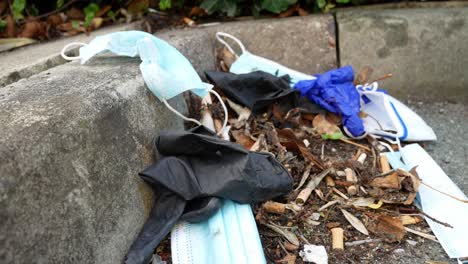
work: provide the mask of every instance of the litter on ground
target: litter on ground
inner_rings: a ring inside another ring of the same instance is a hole
[[[460,259],[468,256],[468,229],[464,223],[468,216],[467,197],[448,177],[417,142],[437,140],[435,133],[417,114],[379,87],[378,81],[370,81],[371,68],[365,68],[357,75],[351,65],[314,75],[300,73],[267,59],[251,54],[237,38],[225,33],[217,33],[216,38],[224,46],[216,49],[215,54],[218,71],[205,72],[209,84],[202,81],[185,57],[167,43],[149,34],[138,32],[120,32],[99,37],[80,49],[79,59],[83,62],[103,51],[110,51],[118,55],[142,57],[141,72],[148,87],[173,113],[197,125],[186,131],[161,132],[156,141],[156,149],[163,158],[140,173],[141,177],[154,188],[157,197],[152,213],[127,255],[127,263],[190,263],[351,263],[375,263],[384,261],[386,254],[404,254],[402,245],[417,246],[428,241],[440,243],[450,257]],[[195,92],[189,101],[189,118],[170,107],[166,100],[187,91]],[[228,42],[236,43],[241,52],[237,54]],[[171,243],[164,239],[172,228]],[[212,101],[212,93],[218,101]]]

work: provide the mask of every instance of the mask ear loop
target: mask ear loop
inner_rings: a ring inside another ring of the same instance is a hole
[[[223,125],[218,134],[222,134],[222,133],[227,126],[228,120],[228,113],[227,108],[221,97],[217,92],[213,90],[209,90],[209,92],[213,94],[218,100],[222,106],[224,113],[224,120]]]
[[[160,100],[164,103],[167,108],[178,116],[182,118],[183,120],[195,123],[198,125],[202,125],[198,120],[191,118],[189,118],[185,116],[172,107],[167,101],[166,99],[164,99]]]
[[[164,103],[167,108],[181,118],[186,121],[192,122],[198,125],[203,125],[198,120],[191,118],[189,118],[185,116],[172,107],[167,101],[166,99],[165,99],[160,100]],[[226,107],[220,95],[216,92],[212,90],[209,90],[209,92],[215,95],[221,104],[225,115],[223,125],[219,133],[217,134],[221,134],[224,129],[226,128],[228,120],[228,112]]]
[[[237,43],[240,48],[242,52],[241,56],[246,51],[245,47],[240,40],[233,36],[227,33],[221,32],[217,32],[215,35],[218,41],[223,44],[226,48],[238,58],[239,56],[225,40],[221,38],[221,36],[224,37],[228,38],[232,40]]]
[[[81,42],[73,42],[64,46],[60,53],[62,57],[66,60],[75,60],[80,59],[80,57],[79,55],[74,57],[67,56],[65,53],[70,47],[75,46],[85,46],[88,44]]]

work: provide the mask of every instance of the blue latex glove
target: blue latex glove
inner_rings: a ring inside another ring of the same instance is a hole
[[[353,136],[359,136],[364,133],[364,129],[362,121],[359,116],[360,108],[360,97],[353,84],[354,76],[354,72],[350,65],[323,73],[314,76],[318,78],[314,80],[307,80],[299,81],[293,88],[300,91],[302,96],[306,96],[310,100],[321,106],[331,112],[342,116],[342,123]]]

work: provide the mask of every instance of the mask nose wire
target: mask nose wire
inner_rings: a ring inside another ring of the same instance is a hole
[[[232,48],[222,37],[225,37],[230,39],[234,41],[240,47],[242,54],[241,52],[241,56],[246,51],[245,47],[240,40],[233,36],[227,33],[221,32],[217,32],[215,35],[218,41],[224,45],[227,49],[237,57],[239,57],[238,55]]]
[[[66,60],[75,60],[80,59],[80,57],[79,55],[74,57],[68,56],[65,53],[70,47],[75,46],[85,46],[88,44],[81,42],[72,42],[64,46],[60,53],[62,57]]]

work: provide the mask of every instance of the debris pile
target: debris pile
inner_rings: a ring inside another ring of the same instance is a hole
[[[391,170],[386,156],[382,153],[388,151],[388,147],[398,151],[398,145],[381,144],[375,137],[369,136],[360,140],[353,140],[344,136],[342,132],[342,118],[337,115],[317,108],[314,104],[301,105],[292,99],[291,88],[286,93],[280,89],[267,93],[255,94],[248,82],[257,75],[267,75],[263,72],[236,75],[230,73],[214,72],[207,72],[207,76],[215,85],[215,90],[222,94],[229,107],[229,119],[231,140],[252,151],[272,154],[290,173],[294,180],[294,190],[288,194],[263,203],[254,205],[254,212],[267,260],[273,263],[302,263],[302,261],[313,261],[317,263],[339,263],[371,260],[380,254],[389,253],[384,248],[394,248],[407,237],[409,233],[436,241],[423,220],[424,213],[413,204],[421,182],[415,170],[405,171],[401,169]],[[219,104],[214,102],[211,108],[218,133],[224,116]],[[356,79],[363,83],[367,81],[369,69],[364,69]],[[281,82],[285,77],[276,77],[268,74],[268,78],[262,77],[261,81]],[[233,61],[227,50],[222,50],[221,56],[228,56],[226,61]],[[227,70],[226,64],[221,57],[220,69]],[[275,95],[267,98],[259,98],[271,92]],[[270,104],[261,104],[267,100]],[[369,245],[375,249],[369,251]],[[232,87],[232,82],[238,86]]]

